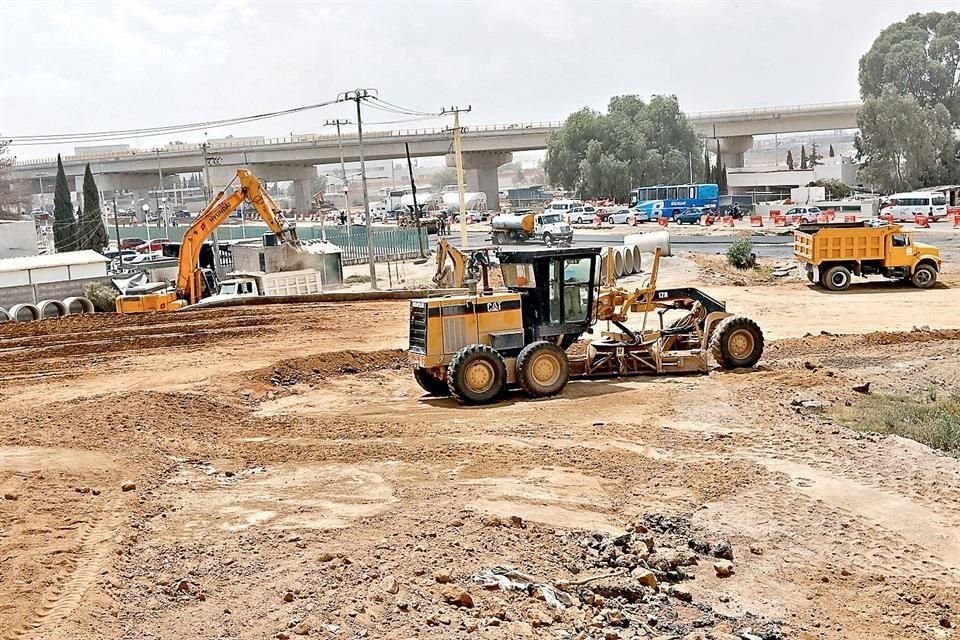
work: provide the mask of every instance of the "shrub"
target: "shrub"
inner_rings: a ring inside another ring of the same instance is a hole
[[[344,284],[361,284],[370,282],[370,276],[361,274],[357,274],[355,275],[350,275],[344,279]]]
[[[118,294],[114,288],[95,282],[89,284],[85,287],[84,294],[91,302],[94,306],[95,310],[99,312],[111,312],[115,311],[115,300]]]
[[[739,269],[755,268],[756,264],[756,256],[752,253],[753,247],[752,240],[748,237],[743,237],[733,241],[726,253],[726,257],[728,264]]]

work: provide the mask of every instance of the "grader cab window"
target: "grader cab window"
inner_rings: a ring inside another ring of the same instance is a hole
[[[572,260],[564,260],[564,322],[580,322],[585,320],[589,311],[590,290],[592,286],[592,261],[589,257]]]
[[[528,264],[520,263],[518,264],[501,264],[501,271],[505,286],[511,288],[536,288],[536,281],[533,264]]]

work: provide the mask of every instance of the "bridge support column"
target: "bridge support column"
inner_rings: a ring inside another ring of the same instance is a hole
[[[725,167],[730,168],[742,168],[744,165],[744,153],[753,147],[753,135],[743,135],[717,138],[720,156]],[[710,151],[717,151],[716,146]]]
[[[486,196],[488,210],[499,211],[499,198],[498,167],[512,161],[512,152],[464,152],[462,155],[466,187],[467,191],[482,191]],[[446,164],[451,167],[456,166],[455,156],[449,153],[446,157]]]

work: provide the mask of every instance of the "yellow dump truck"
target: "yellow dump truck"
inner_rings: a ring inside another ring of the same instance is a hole
[[[802,225],[794,232],[794,253],[808,279],[832,291],[847,290],[853,276],[881,275],[888,278],[909,281],[918,288],[930,288],[935,284],[941,265],[940,253],[936,247],[915,241],[911,233],[894,224],[880,224],[869,222]]]

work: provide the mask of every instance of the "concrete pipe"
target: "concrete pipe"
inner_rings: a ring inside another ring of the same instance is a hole
[[[619,247],[614,247],[610,249],[613,251],[614,259],[614,276],[618,278],[622,277],[624,274],[624,265],[623,252]]]
[[[79,296],[74,297],[69,297],[64,299],[63,302],[67,310],[65,315],[82,314],[91,314],[95,312],[95,309],[93,303],[85,297]]]
[[[641,256],[642,252],[637,245],[633,245],[631,248],[633,254],[634,264],[635,273],[642,273],[641,262]]]
[[[11,307],[8,313],[14,322],[21,322],[38,321],[42,319],[41,313],[37,306],[27,303],[21,303]],[[23,317],[28,314],[29,318]]]
[[[12,321],[12,317],[5,308],[0,307],[0,323],[4,323]]]
[[[67,315],[68,313],[66,305],[62,301],[51,299],[41,301],[36,305],[40,313],[42,319],[57,319]]]
[[[662,256],[671,256],[670,237],[668,232],[662,231],[644,233],[627,235],[624,239],[625,245],[636,245],[644,253],[655,253],[656,248],[660,248]]]
[[[624,275],[631,275],[635,273],[633,254],[632,248],[628,247],[621,248],[618,248],[623,257],[624,271]]]

